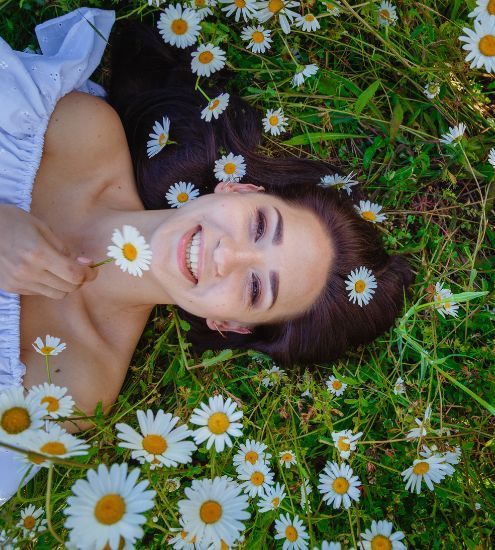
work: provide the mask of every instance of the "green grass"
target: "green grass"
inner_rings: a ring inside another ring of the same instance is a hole
[[[372,519],[387,519],[405,533],[408,548],[491,548],[495,535],[495,486],[494,295],[495,231],[492,205],[495,197],[494,170],[486,160],[490,148],[495,146],[494,77],[483,70],[469,70],[458,38],[464,26],[473,26],[467,16],[476,2],[426,0],[422,3],[409,0],[397,3],[399,19],[394,28],[376,26],[377,3],[363,2],[353,6],[342,0],[349,9],[339,17],[324,16],[317,34],[275,32],[272,55],[252,55],[239,37],[242,26],[216,11],[203,26],[203,37],[227,50],[228,63],[235,72],[231,91],[242,90],[244,98],[261,109],[282,107],[290,120],[290,134],[265,138],[260,151],[270,155],[280,154],[330,159],[346,174],[354,169],[367,197],[383,206],[388,218],[380,226],[388,252],[409,252],[417,277],[403,315],[385,336],[331,364],[298,371],[269,390],[262,385],[263,370],[273,366],[268,358],[244,353],[205,354],[203,358],[192,357],[187,344],[187,330],[170,307],[155,311],[143,336],[119,398],[110,416],[95,415],[95,428],[81,435],[94,445],[81,463],[93,465],[131,460],[129,452],[117,447],[115,423],[124,422],[136,427],[135,410],[161,408],[187,421],[193,409],[215,392],[234,397],[244,412],[244,434],[232,449],[216,455],[201,447],[188,467],[142,471],[157,493],[156,506],[149,514],[140,548],[163,548],[171,527],[178,526],[178,502],[192,479],[235,473],[231,460],[239,442],[248,437],[264,441],[273,455],[287,448],[295,450],[299,465],[287,470],[271,459],[276,479],[290,488],[282,510],[301,516],[311,536],[311,548],[323,540],[340,540],[344,548],[355,547],[360,533],[369,527]],[[404,438],[429,403],[432,407],[431,428],[449,430],[440,435],[430,432],[423,441],[428,444],[456,444],[462,447],[462,458],[453,476],[446,478],[431,492],[424,488],[419,496],[405,491],[400,473],[418,457],[418,445]],[[364,485],[360,501],[347,512],[326,506],[317,490],[318,477],[327,460],[338,460],[331,442],[332,430],[354,429],[365,433],[349,463]],[[0,33],[15,49],[35,46],[34,23],[62,14],[80,5],[78,1],[38,2],[0,1]],[[51,495],[54,530],[67,541],[62,512],[72,484],[85,470],[56,465]],[[21,507],[28,502],[44,506],[48,476],[42,473],[17,498],[0,509],[0,526],[9,528],[17,523]],[[245,549],[280,548],[273,538],[273,524],[278,513],[256,514],[255,507],[247,524]],[[460,304],[458,317],[442,318],[430,303],[427,287],[440,281],[452,290]],[[80,4],[117,9],[118,18],[160,13],[145,2],[102,2],[94,0]],[[295,55],[321,69],[298,90],[290,87]],[[441,134],[460,121],[467,125],[466,136],[457,147],[445,147],[437,141]],[[349,385],[342,397],[331,397],[323,382],[333,373]],[[312,483],[311,512],[301,510],[299,489],[304,478]],[[24,548],[60,548],[48,531]],[[422,87],[434,79],[441,83],[440,97],[428,101]],[[166,479],[180,476],[183,485],[176,492],[166,493]],[[399,375],[406,380],[406,395],[393,395],[393,385]],[[313,13],[326,14],[323,3],[303,2]],[[309,388],[315,400],[301,400],[300,393]]]

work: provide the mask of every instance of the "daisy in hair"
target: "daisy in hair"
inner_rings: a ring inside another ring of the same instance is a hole
[[[361,482],[357,476],[353,476],[353,469],[347,464],[343,463],[340,465],[335,462],[328,461],[323,471],[319,477],[320,484],[318,488],[323,496],[323,500],[336,509],[343,505],[347,510],[351,505],[351,500],[359,501],[360,497],[359,487],[361,486]]]
[[[320,24],[317,19],[313,14],[309,13],[305,15],[298,15],[295,19],[295,24],[297,27],[301,27],[303,31],[308,32],[314,32],[320,28]]]
[[[495,17],[490,17],[474,20],[474,30],[470,29],[466,27],[461,30],[466,34],[460,36],[459,40],[466,43],[461,47],[468,52],[465,58],[465,62],[470,62],[470,68],[483,68],[489,73],[495,72]]]
[[[66,348],[66,344],[61,342],[62,339],[48,335],[47,335],[44,343],[42,338],[38,337],[32,345],[37,352],[38,353],[45,356],[52,356],[57,355],[62,352]]]
[[[442,481],[446,475],[450,475],[452,466],[446,463],[444,457],[433,455],[428,458],[423,458],[414,460],[412,465],[401,473],[406,483],[405,489],[410,491],[411,493],[416,492],[418,495],[422,489],[422,481],[424,481],[430,491],[434,490],[434,483],[438,483]]]
[[[68,389],[64,387],[60,387],[46,382],[40,385],[31,387],[28,394],[35,402],[46,407],[47,412],[50,417],[55,418],[68,417],[72,415],[75,403],[71,396],[66,395]]]
[[[32,503],[26,507],[22,509],[20,513],[21,517],[20,521],[15,525],[19,528],[22,528],[23,537],[31,539],[36,537],[38,532],[45,530],[47,521],[41,517],[44,513],[43,508],[36,508]]]
[[[249,41],[246,49],[250,49],[255,53],[265,53],[266,50],[270,48],[272,40],[269,30],[264,28],[261,24],[256,26],[250,26],[244,27],[241,33],[241,38],[245,41]]]
[[[337,17],[340,15],[342,6],[341,7],[341,3],[337,0],[330,0],[332,1],[323,0],[323,2],[327,8],[327,12],[331,15]]]
[[[216,6],[216,0],[190,0],[190,6],[194,9],[201,20],[202,20],[209,15],[213,15],[212,7]]]
[[[151,262],[152,254],[150,247],[146,242],[144,238],[134,226],[124,225],[122,231],[115,229],[112,238],[113,245],[107,246],[107,256],[114,259],[117,266],[124,272],[128,272],[132,275],[142,277],[144,271],[149,270],[149,266]]]
[[[360,432],[353,434],[351,430],[344,430],[339,432],[332,432],[332,437],[335,446],[339,452],[341,458],[348,459],[351,453],[356,450],[356,443],[360,438],[364,432]]]
[[[397,22],[398,18],[395,6],[390,2],[386,0],[383,0],[380,5],[378,11],[378,23],[383,26],[393,25]]]
[[[200,15],[192,8],[182,6],[178,2],[175,6],[171,5],[167,6],[161,14],[157,26],[162,37],[165,42],[177,47],[184,49],[192,45],[196,42],[201,29],[200,25],[201,19]]]
[[[360,216],[367,221],[374,223],[377,223],[385,221],[386,217],[385,215],[380,213],[382,206],[376,203],[373,203],[368,200],[365,201],[361,200],[358,206],[354,204],[354,207]]]
[[[268,465],[260,461],[254,464],[247,463],[238,467],[238,480],[243,491],[251,497],[262,496],[269,487],[273,486],[273,478],[274,474],[270,469]]]
[[[361,540],[359,544],[359,547],[364,550],[374,550],[378,548],[394,550],[406,550],[406,546],[401,542],[405,535],[402,531],[393,532],[393,523],[385,520],[377,521],[373,520],[370,529],[367,529],[360,534]]]
[[[185,529],[190,537],[195,537],[202,549],[211,542],[220,548],[222,539],[225,545],[232,545],[240,536],[245,527],[244,521],[250,518],[248,510],[248,496],[243,494],[239,485],[225,476],[209,479],[195,480],[191,487],[185,489],[185,499],[178,501],[178,509],[184,521]]]
[[[279,453],[279,463],[284,466],[287,470],[292,465],[293,465],[297,464],[297,460],[296,456],[294,452],[290,450],[286,450]]]
[[[254,440],[248,439],[244,444],[240,444],[238,452],[233,456],[233,463],[237,470],[240,466],[244,466],[249,464],[253,465],[258,462],[267,463],[272,456],[270,453],[266,453],[267,445],[263,443]]]
[[[218,47],[210,43],[205,44],[201,44],[196,51],[191,53],[192,58],[191,65],[192,72],[200,76],[204,76],[208,77],[213,73],[223,68],[226,60],[225,52]]]
[[[298,67],[293,77],[292,82],[292,87],[299,87],[304,83],[306,79],[312,76],[317,73],[318,67],[314,64],[310,64]]]
[[[351,272],[346,280],[346,289],[348,290],[349,300],[355,303],[357,302],[360,307],[369,303],[372,298],[377,286],[376,278],[371,271],[362,265]]]
[[[170,186],[165,196],[168,203],[172,208],[179,208],[198,197],[199,195],[199,190],[190,182],[186,182],[180,181]]]
[[[21,386],[16,386],[0,392],[0,440],[16,445],[16,440],[20,441],[31,431],[35,431],[43,426],[43,418],[46,413],[46,407],[36,403],[30,396],[24,397],[24,388]]]
[[[136,468],[128,472],[128,463],[114,464],[108,469],[106,465],[100,464],[97,470],[88,470],[87,479],[79,479],[72,486],[72,495],[67,500],[67,505],[62,511],[67,517],[64,526],[70,530],[70,539],[77,544],[79,548],[103,548],[106,544],[112,550],[120,549],[121,542],[132,544],[137,540],[142,538],[144,533],[142,527],[146,520],[143,513],[153,508],[154,504],[153,500],[156,494],[154,490],[145,490],[149,482],[145,480],[137,483],[140,470]]]
[[[268,1],[261,1],[257,3],[259,10],[257,17],[260,22],[263,23],[274,17],[278,17],[279,24],[285,34],[289,34],[291,31],[290,26],[299,14],[291,9],[300,7],[300,2],[293,0],[270,0]]]
[[[332,374],[326,382],[327,389],[333,394],[338,397],[338,396],[342,395],[347,387],[347,384],[341,381],[334,376]]]
[[[449,131],[441,136],[440,142],[449,145],[456,146],[459,142],[462,137],[463,137],[466,130],[466,126],[463,122],[453,127],[449,127]]]
[[[150,140],[147,141],[147,154],[149,158],[151,158],[160,152],[169,142],[169,144],[176,143],[169,140],[169,136],[170,122],[169,118],[164,116],[161,125],[159,121],[155,121],[153,128],[153,132],[149,134]]]
[[[258,504],[259,511],[263,513],[271,511],[279,508],[283,499],[284,499],[286,495],[285,490],[285,485],[277,482],[275,486],[271,486],[267,488],[264,495],[261,495]]]
[[[143,411],[139,409],[136,413],[140,429],[140,433],[125,423],[117,423],[115,427],[118,431],[117,436],[122,442],[118,445],[132,450],[131,457],[142,463],[149,462],[152,470],[156,467],[176,467],[180,464],[186,464],[192,461],[192,454],[197,448],[195,444],[187,439],[194,434],[186,425],[176,426],[180,419],[159,409],[155,415],[151,410]]]
[[[218,0],[222,4],[226,4],[226,6],[221,8],[229,18],[233,14],[235,14],[235,21],[238,22],[241,15],[246,23],[249,19],[256,18],[258,11],[258,2],[255,0]]]
[[[206,449],[210,449],[214,443],[216,452],[222,452],[226,446],[232,447],[232,442],[231,437],[237,437],[242,435],[242,425],[239,421],[243,415],[242,411],[237,410],[237,405],[230,397],[225,401],[222,395],[218,395],[209,398],[208,405],[201,403],[199,408],[195,408],[190,419],[190,423],[201,426],[194,433],[194,437],[196,444],[200,445],[202,442],[207,441]]]
[[[434,83],[430,83],[425,86],[424,91],[425,96],[429,99],[433,99],[437,97],[440,91],[440,84],[436,82],[432,82]]]
[[[450,299],[453,295],[450,289],[446,288],[442,288],[444,283],[437,282],[435,286],[435,292],[432,300],[436,303],[435,307],[440,315],[445,318],[445,315],[450,315],[457,318],[459,306],[455,301]],[[448,301],[441,302],[446,299]]]
[[[358,181],[354,180],[354,172],[352,172],[346,176],[342,176],[337,173],[331,175],[327,175],[321,178],[321,180],[318,186],[323,187],[333,187],[337,189],[344,189],[349,196],[353,190],[350,188],[358,183]]]
[[[265,116],[262,120],[264,131],[273,135],[279,135],[281,133],[286,131],[286,126],[288,125],[287,118],[284,116],[282,108],[275,109],[277,110],[268,109]]]
[[[242,155],[235,155],[230,152],[227,156],[223,155],[219,160],[215,161],[214,174],[219,181],[234,182],[239,182],[246,173],[246,166],[244,158]]]
[[[228,93],[223,93],[218,96],[210,101],[206,107],[201,111],[201,119],[203,119],[207,122],[211,122],[212,118],[218,119],[219,115],[223,113],[227,107],[229,102],[230,97]]]
[[[296,514],[292,519],[287,512],[287,514],[281,514],[279,518],[275,521],[275,540],[284,540],[282,550],[303,550],[309,548],[308,543],[309,536],[303,523]]]

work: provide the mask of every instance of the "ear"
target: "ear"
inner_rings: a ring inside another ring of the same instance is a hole
[[[246,183],[224,182],[220,182],[215,186],[214,193],[231,192],[243,193],[254,192],[260,192],[265,191],[264,187]]]
[[[234,322],[228,321],[216,321],[212,319],[206,319],[206,323],[209,328],[214,331],[225,332],[234,332],[240,334],[251,334],[252,332],[250,328],[240,325]]]

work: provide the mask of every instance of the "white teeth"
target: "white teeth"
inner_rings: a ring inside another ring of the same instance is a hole
[[[188,268],[194,277],[198,280],[198,274],[199,252],[201,240],[201,230],[196,233],[192,237],[190,242],[186,246],[186,264]]]

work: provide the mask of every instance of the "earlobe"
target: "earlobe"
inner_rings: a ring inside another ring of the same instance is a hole
[[[256,192],[261,192],[265,191],[264,187],[248,183],[224,182],[220,182],[215,186],[214,193],[231,192],[239,193]]]
[[[252,330],[247,327],[240,326],[235,323],[229,321],[223,322],[225,321],[217,321],[210,319],[206,319],[206,324],[211,330],[215,330],[222,334],[222,332],[234,332],[240,334],[252,334]]]

